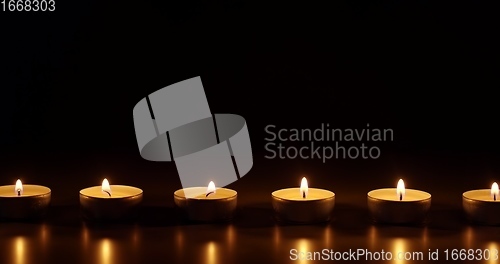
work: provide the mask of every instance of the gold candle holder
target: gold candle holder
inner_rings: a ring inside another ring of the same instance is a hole
[[[208,187],[193,187],[181,189],[174,192],[174,202],[188,220],[196,222],[227,222],[232,220],[237,206],[237,192],[233,190],[225,188],[215,188],[215,183],[211,182]]]
[[[464,210],[467,217],[470,221],[475,223],[487,225],[500,225],[500,217],[498,217],[498,213],[500,210],[500,200],[498,188],[498,184],[493,183],[492,188],[488,189],[475,190],[464,192],[462,196],[462,201]]]
[[[407,189],[404,188],[404,182],[400,180],[397,188],[391,188],[379,189],[371,191],[367,194],[367,203],[373,222],[385,224],[417,224],[424,223],[431,205],[431,194],[419,190]]]
[[[275,191],[271,194],[272,198],[272,204],[277,221],[301,224],[308,224],[325,222],[330,221],[335,203],[335,194],[332,192],[327,190],[314,188],[308,188],[307,180],[303,177],[300,188],[288,188]]]
[[[21,181],[17,180],[16,185],[0,186],[0,219],[21,220],[38,219],[45,216],[51,200],[51,190],[45,186],[35,185],[23,185]]]
[[[80,202],[83,218],[87,220],[103,221],[110,220],[120,220],[133,219],[136,215],[138,209],[143,199],[143,191],[136,187],[120,185],[109,185],[108,181],[104,179],[102,186],[96,186],[87,188],[80,191]]]

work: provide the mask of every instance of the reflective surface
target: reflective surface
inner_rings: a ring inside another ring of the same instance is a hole
[[[448,258],[452,257],[451,253],[452,249],[489,249],[493,258],[493,253],[500,249],[498,228],[478,227],[468,227],[455,231],[435,230],[431,228],[407,227],[369,226],[357,229],[346,229],[329,225],[323,226],[275,226],[260,228],[240,228],[234,225],[220,226],[205,225],[152,228],[133,226],[122,226],[93,228],[83,225],[79,229],[33,224],[3,224],[1,236],[2,256],[4,263],[60,263],[61,259],[70,259],[75,263],[93,263],[100,264],[152,262],[161,261],[172,263],[235,263],[243,261],[286,263],[296,259],[296,263],[308,263],[307,258],[320,258],[327,260],[341,257],[345,259],[365,261],[370,260],[385,263],[411,263],[410,259],[420,262],[429,259],[429,250],[433,252],[439,249],[439,259],[446,259],[445,249],[449,249]],[[492,259],[483,263],[499,263]],[[343,253],[355,251],[355,255]],[[341,252],[342,256],[335,252]]]
[[[429,261],[429,252],[438,252],[439,260],[444,260],[448,248],[448,260],[454,256],[460,258],[459,250],[452,257],[452,250],[487,249],[491,252],[490,260],[480,260],[475,263],[500,263],[492,258],[500,246],[500,227],[471,225],[465,220],[461,207],[461,193],[471,186],[482,184],[478,179],[468,178],[456,168],[443,173],[429,184],[433,169],[440,167],[430,162],[427,166],[406,164],[401,170],[407,180],[409,186],[430,192],[433,196],[429,223],[421,226],[405,226],[375,225],[371,223],[366,203],[366,193],[373,189],[387,187],[396,181],[401,175],[386,169],[386,165],[395,161],[381,160],[377,163],[360,168],[354,164],[342,163],[332,166],[310,162],[302,162],[294,165],[281,161],[256,160],[256,166],[251,173],[229,187],[238,191],[238,207],[234,221],[228,224],[197,224],[184,221],[174,206],[172,193],[180,187],[177,178],[164,175],[176,175],[174,166],[129,161],[126,166],[121,165],[126,158],[107,159],[107,164],[101,165],[102,169],[90,168],[76,173],[90,176],[78,177],[65,181],[55,180],[78,166],[78,160],[65,162],[66,167],[55,170],[42,164],[32,166],[41,173],[30,178],[30,182],[39,182],[53,189],[53,204],[46,219],[40,223],[30,222],[0,222],[0,247],[2,251],[2,263],[59,263],[63,261],[74,263],[110,264],[119,263],[229,263],[310,263],[307,258],[328,260],[338,258],[363,261],[370,260],[374,263],[424,263]],[[101,171],[112,171],[105,174],[115,182],[139,187],[144,190],[144,203],[136,222],[97,224],[82,221],[78,204],[78,191],[102,179]],[[292,186],[306,173],[311,186],[329,189],[338,195],[332,222],[318,225],[297,225],[277,224],[273,217],[271,202],[271,191]],[[54,175],[50,179],[42,175]],[[344,253],[355,251],[355,255]],[[404,160],[397,163],[405,165]]]

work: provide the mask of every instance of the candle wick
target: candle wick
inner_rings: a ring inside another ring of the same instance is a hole
[[[107,191],[104,190],[104,192],[108,194],[109,196],[110,197],[111,197],[111,193]]]
[[[207,192],[206,197],[207,197],[211,194],[215,193],[213,191],[208,193]]]
[[[16,191],[18,192],[18,196],[21,196],[21,190],[19,189]]]
[[[496,194],[494,194],[494,201],[496,201]]]
[[[303,192],[303,196],[304,200],[306,198],[306,194],[304,190]]]
[[[400,201],[402,201],[403,197],[401,193],[400,196]]]

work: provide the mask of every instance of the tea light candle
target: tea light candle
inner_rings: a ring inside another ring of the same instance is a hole
[[[101,186],[95,186],[80,190],[80,203],[83,215],[84,218],[90,220],[112,220],[125,219],[134,217],[136,212],[142,201],[143,195],[143,191],[140,189],[135,187],[120,185],[109,185],[108,179],[104,179]]]
[[[474,190],[468,191],[463,193],[462,201],[464,210],[468,219],[474,222],[482,224],[491,225],[500,225],[500,218],[497,213],[500,211],[500,205],[499,186],[495,181],[492,185],[491,189],[486,189]]]
[[[423,223],[431,206],[431,195],[428,193],[423,191],[410,189],[405,189],[404,182],[401,178],[397,184],[397,188],[389,188],[373,190],[368,193],[367,200],[369,210],[372,216],[372,220],[377,223],[399,224]]]
[[[51,190],[45,186],[35,185],[23,185],[20,179],[18,179],[15,185],[0,186],[0,218],[9,219],[34,219],[43,217],[45,215],[51,199]]]
[[[300,188],[290,188],[278,190],[272,193],[272,204],[275,214],[276,219],[281,222],[286,222],[303,224],[312,223],[317,223],[329,221],[335,204],[335,194],[332,192],[327,190],[308,187],[307,179],[304,177],[301,182]]]
[[[181,189],[174,192],[174,201],[176,206],[181,209],[187,219],[191,221],[200,222],[226,222],[232,220],[237,204],[237,192],[233,190],[225,188],[216,188],[215,184],[212,180],[208,185],[208,187],[193,187]]]

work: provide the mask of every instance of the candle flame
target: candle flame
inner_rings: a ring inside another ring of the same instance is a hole
[[[492,185],[491,190],[491,195],[493,199],[494,201],[495,199],[495,201],[499,199],[499,187],[497,183],[495,181]]]
[[[22,183],[20,179],[19,178],[16,182],[15,187],[15,194],[19,196],[21,196],[23,192],[23,187]]]
[[[215,194],[216,193],[216,189],[215,185],[213,181],[210,181],[209,185],[208,185],[206,193],[206,197],[207,197],[211,194]]]
[[[102,192],[106,193],[107,194],[111,197],[111,190],[110,185],[107,179],[105,178],[102,183]]]
[[[404,182],[401,178],[398,182],[397,187],[397,196],[399,200],[403,200],[405,195],[405,187]]]
[[[308,183],[306,178],[304,177],[303,177],[301,182],[300,189],[300,194],[303,198],[307,198],[308,192]]]

